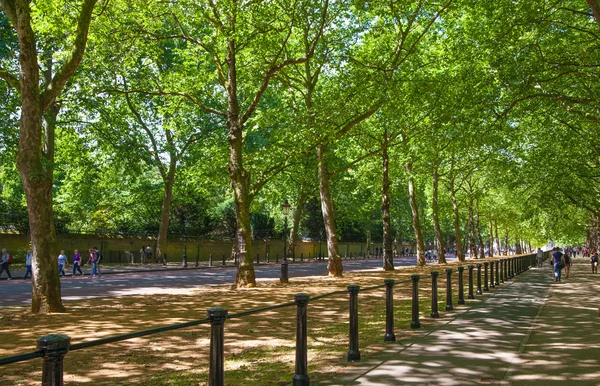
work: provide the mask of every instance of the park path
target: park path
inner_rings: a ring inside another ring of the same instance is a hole
[[[554,282],[549,262],[540,269],[532,269],[501,285],[490,295],[467,301],[467,307],[455,308],[456,312],[444,315],[440,321],[405,340],[395,343],[375,358],[357,365],[355,373],[326,384],[331,385],[400,385],[404,384],[437,385],[600,385],[600,321],[597,296],[600,292],[600,274],[592,274],[587,259],[576,258],[570,277],[559,283]]]

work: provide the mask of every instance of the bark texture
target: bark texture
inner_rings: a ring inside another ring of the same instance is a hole
[[[439,222],[438,192],[439,180],[439,175],[437,166],[434,167],[433,176],[432,204],[432,214],[435,234],[436,246],[437,251],[439,260],[439,264],[446,264],[446,261],[444,249],[444,245],[445,245]]]
[[[383,247],[384,251],[383,262],[383,267],[385,271],[389,271],[394,270],[393,253],[393,240],[391,232],[390,203],[389,190],[391,183],[389,176],[389,165],[388,142],[388,136],[387,129],[384,130],[384,142],[382,148],[382,209],[383,231]]]
[[[412,215],[413,223],[413,227],[415,234],[417,249],[417,266],[425,266],[426,262],[424,253],[425,249],[421,226],[419,216],[415,190],[414,183],[414,178],[412,172],[412,164],[408,162],[405,167],[409,177],[408,181],[409,199]]]
[[[319,180],[319,187],[321,202],[321,206],[326,233],[328,254],[328,272],[330,277],[343,277],[343,272],[342,260],[339,254],[337,231],[335,223],[335,211],[329,188],[329,175],[326,157],[326,145],[321,145],[317,147],[318,174]]]

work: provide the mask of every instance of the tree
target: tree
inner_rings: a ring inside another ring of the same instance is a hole
[[[0,68],[3,78],[10,86],[19,90],[21,98],[20,128],[17,161],[26,194],[33,252],[32,267],[33,272],[32,287],[32,312],[40,313],[64,311],[60,295],[60,281],[57,274],[57,262],[54,257],[55,243],[52,202],[52,159],[53,148],[44,149],[42,139],[44,114],[50,114],[57,97],[76,70],[83,57],[93,12],[97,0],[84,0],[80,7],[77,19],[77,28],[72,41],[73,46],[65,61],[60,65],[48,82],[40,84],[40,66],[37,49],[38,41],[33,28],[32,9],[30,3],[13,0],[1,0],[2,8],[16,32],[19,44],[19,61],[20,77]]]

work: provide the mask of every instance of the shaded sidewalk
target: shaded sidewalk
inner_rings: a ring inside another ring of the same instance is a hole
[[[576,259],[571,275],[560,283],[554,283],[550,265],[546,262],[542,269],[532,269],[501,285],[489,296],[467,301],[467,307],[460,308],[454,313],[444,315],[444,319],[407,339],[397,342],[371,360],[356,364],[355,373],[324,384],[333,385],[391,385],[408,384],[431,385],[476,385],[480,384],[499,385],[600,385],[600,321],[595,294],[600,292],[600,275],[592,274],[587,260],[580,258]]]

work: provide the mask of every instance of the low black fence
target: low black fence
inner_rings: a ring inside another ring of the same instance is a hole
[[[37,351],[0,359],[0,366],[39,358],[43,358],[42,371],[42,386],[63,386],[63,367],[64,359],[68,352],[204,324],[210,324],[209,375],[209,386],[224,386],[224,326],[226,320],[262,313],[281,308],[296,306],[296,338],[295,373],[292,377],[293,386],[308,386],[310,382],[308,373],[307,316],[308,304],[322,299],[347,293],[349,297],[349,349],[347,353],[347,361],[360,361],[358,298],[359,292],[373,291],[385,287],[386,320],[383,342],[395,342],[393,289],[396,284],[412,283],[411,316],[410,328],[416,329],[421,327],[419,316],[419,281],[423,278],[431,279],[431,318],[439,318],[437,280],[440,272],[433,271],[429,277],[413,274],[409,280],[399,281],[385,279],[384,284],[363,288],[358,285],[348,285],[346,290],[336,291],[312,297],[305,293],[295,294],[294,301],[232,314],[229,314],[227,309],[218,307],[209,308],[205,319],[197,320],[84,342],[72,344],[69,336],[58,334],[51,334],[38,338],[36,342]],[[509,280],[537,265],[536,255],[524,255],[468,265],[468,299],[472,299]],[[453,311],[452,285],[453,269],[446,267],[446,302],[445,311]],[[465,304],[463,278],[464,266],[458,266],[458,304]]]
[[[206,262],[209,266],[233,264],[237,266],[237,256],[229,254],[223,254],[211,253],[206,256],[201,257],[199,253],[174,257],[165,253],[160,259],[154,255],[150,258],[140,252],[134,252],[130,250],[108,250],[103,253],[103,263],[140,264],[156,263],[181,262],[183,267],[193,263],[198,268],[201,262]],[[321,252],[316,254],[306,253],[294,254],[286,258],[291,262],[317,261],[324,261],[328,259],[328,255]],[[383,258],[383,253],[379,248],[376,251],[367,253],[349,252],[341,256],[343,260],[374,259]],[[268,253],[262,254],[257,253],[253,258],[256,264],[267,263],[279,263],[282,257],[281,253]],[[415,254],[394,253],[393,258],[408,257],[415,257]],[[428,259],[428,261],[433,261],[433,259]]]

